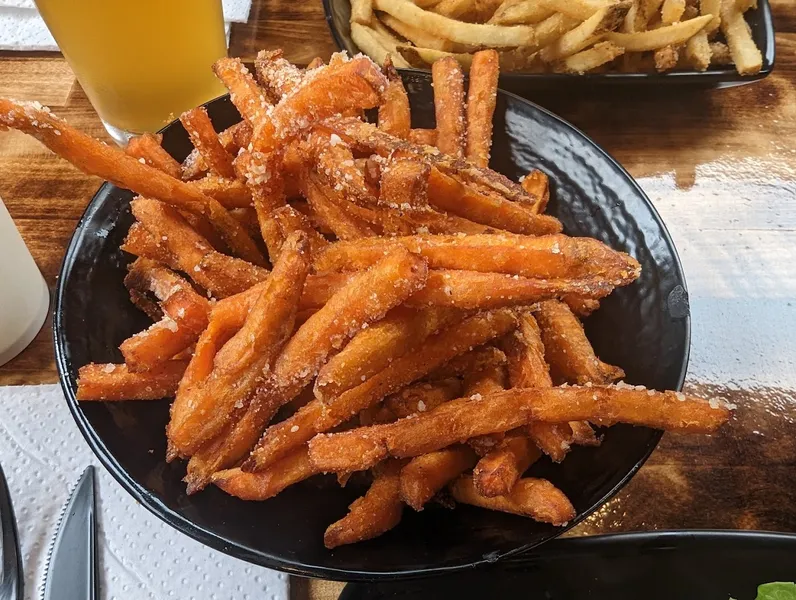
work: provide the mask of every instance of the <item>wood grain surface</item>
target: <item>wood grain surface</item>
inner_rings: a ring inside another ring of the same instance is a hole
[[[570,535],[670,528],[744,528],[796,532],[796,212],[796,4],[791,0],[771,0],[776,25],[777,63],[773,74],[758,84],[726,90],[605,88],[578,92],[528,92],[528,97],[575,124],[621,162],[639,182],[664,217],[683,260],[688,281],[693,322],[692,350],[687,387],[692,392],[727,397],[740,407],[733,423],[714,437],[689,437],[667,434],[648,462],[624,489]],[[80,173],[20,133],[0,133],[0,193],[52,290],[66,244],[86,204],[101,182]],[[251,59],[258,49],[282,47],[291,61],[306,63],[317,55],[326,58],[336,49],[326,27],[320,1],[255,0],[249,22],[232,27],[230,54]],[[52,54],[0,53],[0,96],[40,100],[77,127],[111,142],[63,58]],[[0,370],[0,386],[57,382],[49,321],[28,349]],[[297,582],[293,587],[294,598],[334,599],[341,586],[324,582]]]

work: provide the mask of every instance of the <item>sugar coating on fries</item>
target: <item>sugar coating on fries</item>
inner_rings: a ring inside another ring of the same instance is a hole
[[[77,132],[39,106],[0,100],[0,125],[25,130],[83,169],[143,194],[130,203],[135,222],[121,248],[136,257],[124,282],[132,300],[154,324],[119,344],[125,364],[87,364],[79,369],[78,399],[114,401],[173,397],[165,460],[187,460],[186,492],[196,494],[211,484],[242,500],[263,501],[321,472],[336,472],[341,486],[355,470],[372,470],[373,484],[324,535],[328,548],[372,538],[399,524],[404,504],[421,511],[431,500],[443,498],[561,525],[575,516],[567,498],[548,482],[523,476],[542,451],[554,461],[563,461],[570,446],[601,443],[590,423],[606,426],[619,422],[694,433],[715,431],[730,415],[723,403],[612,383],[624,373],[598,359],[578,319],[592,313],[615,288],[632,284],[641,272],[637,260],[596,240],[563,235],[561,222],[545,213],[553,180],[535,170],[518,183],[488,169],[499,67],[543,63],[573,71],[625,50],[612,36],[623,35],[628,46],[667,42],[646,52],[684,51],[693,62],[752,58],[738,13],[713,14],[678,1],[609,2],[601,0],[490,1],[362,1],[356,24],[395,59],[381,68],[366,57],[338,54],[305,70],[290,64],[278,50],[258,53],[255,78],[238,59],[222,59],[213,66],[244,120],[217,134],[203,108],[190,110],[181,117],[196,148],[181,165],[169,156],[154,134],[138,137],[125,155]],[[407,47],[421,59],[446,56],[435,68],[436,128],[413,129],[408,96],[396,69]],[[476,39],[484,34],[500,49],[474,52]],[[368,108],[378,108],[378,127],[363,120]],[[457,60],[471,67],[468,88]],[[663,23],[682,9],[680,23]],[[724,30],[729,46],[713,37]],[[732,4],[739,14],[752,3]],[[700,37],[682,37],[699,26]]]

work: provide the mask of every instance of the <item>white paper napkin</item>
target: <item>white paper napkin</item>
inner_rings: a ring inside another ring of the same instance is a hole
[[[25,599],[39,599],[47,554],[63,506],[83,470],[90,464],[98,465],[99,546],[102,598],[108,600],[161,600],[169,598],[180,600],[286,600],[288,596],[287,575],[243,562],[206,547],[165,524],[134,500],[99,463],[79,432],[69,412],[59,385],[0,387],[0,462],[7,477],[18,526],[25,573]]]
[[[58,47],[37,10],[32,0],[0,0],[0,50],[33,51],[57,51]],[[223,7],[227,40],[229,43],[230,23],[244,23],[248,20],[248,16],[251,8],[251,0],[223,0]]]

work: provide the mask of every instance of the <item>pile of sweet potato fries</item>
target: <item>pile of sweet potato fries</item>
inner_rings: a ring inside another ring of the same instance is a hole
[[[730,407],[722,403],[618,384],[624,372],[597,359],[580,323],[616,287],[631,284],[640,273],[638,262],[596,240],[563,236],[560,221],[543,213],[549,196],[547,176],[534,170],[518,184],[488,169],[498,72],[498,55],[489,49],[475,54],[468,89],[457,61],[444,58],[433,65],[436,129],[412,129],[408,95],[389,61],[382,69],[364,56],[351,59],[340,53],[305,70],[289,64],[277,50],[258,54],[255,78],[238,59],[221,59],[215,67],[243,121],[217,135],[204,108],[192,109],[180,117],[196,149],[181,165],[162,148],[158,136],[145,134],[120,151],[75,130],[42,106],[0,99],[0,125],[25,131],[83,170],[140,194],[130,204],[136,220],[122,248],[136,257],[125,280],[132,301],[156,322],[120,344],[124,364],[88,364],[79,369],[78,399],[98,401],[145,400],[174,396],[168,428],[168,460],[186,459],[188,492],[195,493],[212,483],[240,499],[263,500],[312,475],[334,471],[343,484],[351,472],[372,470],[373,485],[324,536],[328,548],[376,537],[399,523],[404,505],[420,510],[446,489],[456,501],[513,513],[560,525],[576,516],[568,498],[548,481],[522,476],[542,454],[562,462],[572,444],[599,445],[594,428],[620,422],[686,432],[712,432],[728,419]],[[378,126],[366,122],[363,111],[378,108]]]

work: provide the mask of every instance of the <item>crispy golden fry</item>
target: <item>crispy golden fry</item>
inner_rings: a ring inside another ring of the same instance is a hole
[[[136,256],[161,263],[173,270],[179,270],[179,266],[176,259],[162,243],[155,239],[143,225],[138,222],[133,222],[123,243],[120,248],[125,251]]]
[[[456,376],[464,377],[465,395],[483,393],[483,387],[475,387],[490,385],[486,380],[491,377],[493,381],[500,384],[500,389],[505,389],[505,371],[504,366],[506,362],[505,354],[497,348],[491,345],[486,345],[472,350],[453,358],[437,369],[431,372],[430,379],[438,379]]]
[[[375,199],[370,198],[364,172],[358,168],[351,150],[345,142],[338,141],[331,136],[335,135],[317,128],[307,137],[307,150],[314,160],[315,172],[314,177],[321,181],[336,192],[336,196],[342,196],[343,206],[347,205],[349,200],[356,202],[365,206],[371,206],[375,204]]]
[[[460,22],[422,9],[408,0],[374,0],[375,9],[381,10],[408,24],[426,31],[435,33],[454,42],[479,46],[507,47],[524,46],[533,46],[537,42],[534,28],[525,26],[508,27]]]
[[[372,0],[351,0],[351,22],[368,25],[371,21],[373,16],[373,5]]]
[[[349,512],[345,517],[329,526],[324,535],[324,545],[329,549],[374,538],[391,529],[400,522],[403,510],[403,503],[400,497],[400,471],[403,464],[399,461],[389,461],[374,473],[374,480],[366,494],[350,505]]]
[[[479,460],[473,472],[472,481],[476,489],[481,496],[492,498],[509,494],[526,470],[541,456],[541,452],[524,430],[517,430],[507,434],[495,449]]]
[[[378,108],[378,127],[388,133],[402,139],[408,138],[411,127],[411,116],[408,96],[401,79],[395,69],[392,57],[382,66],[389,83],[385,92],[385,100]]]
[[[475,3],[475,0],[442,0],[430,10],[440,15],[454,19],[458,19],[464,15],[472,9]]]
[[[197,107],[183,113],[180,117],[180,121],[188,133],[192,143],[199,152],[210,171],[221,177],[234,180],[236,175],[233,165],[233,158],[222,145],[205,108]]]
[[[387,49],[388,54],[380,64],[384,65],[388,59],[394,62],[395,67],[402,68],[407,68],[410,66],[407,61],[402,58],[398,52],[397,48],[405,42],[394,35],[392,31],[387,28],[383,24],[378,18],[374,18],[369,26],[375,36],[383,47]]]
[[[263,50],[258,53],[255,60],[255,71],[258,81],[273,101],[277,102],[300,85],[304,77],[304,72],[298,67],[286,60],[281,49]]]
[[[538,237],[493,234],[487,235],[449,236],[437,235],[397,237],[390,239],[368,239],[330,244],[314,261],[314,269],[319,273],[364,269],[375,263],[391,248],[401,246],[424,257],[431,268],[469,270],[487,273],[503,273],[531,278],[564,279],[585,279],[598,277],[613,285],[625,285],[635,280],[641,271],[637,261],[625,253],[615,251],[598,241],[590,238],[573,238],[561,235]]]
[[[529,208],[535,213],[540,214],[544,212],[550,199],[549,179],[546,174],[537,169],[532,169],[521,182],[523,188],[534,201],[529,204]]]
[[[636,13],[636,21],[633,29],[633,33],[646,31],[653,18],[660,13],[660,8],[664,0],[639,0],[639,7]]]
[[[484,397],[505,390],[508,382],[507,371],[505,367],[507,356],[496,348],[492,347],[499,355],[499,359],[479,365],[475,368],[465,371],[464,378],[465,397],[479,396]],[[467,444],[476,452],[479,457],[483,457],[496,448],[505,438],[504,432],[497,433],[476,437],[468,440]]]
[[[318,309],[323,307],[330,298],[344,287],[352,282],[359,274],[356,273],[340,274],[310,275],[307,279],[299,306],[299,310]]]
[[[431,47],[421,47],[406,45],[398,45],[397,50],[402,57],[414,68],[426,69],[437,61],[443,59],[454,59],[463,69],[468,71],[471,67],[474,54],[467,53],[457,53],[441,50]]]
[[[499,310],[474,316],[455,326],[429,337],[424,345],[392,361],[387,367],[358,386],[330,399],[325,403],[319,400],[312,401],[291,417],[268,428],[248,462],[243,465],[244,470],[257,470],[267,466],[310,439],[317,433],[327,431],[377,402],[385,396],[419,379],[438,368],[452,358],[505,333],[517,325],[513,312],[506,310]]]
[[[614,3],[614,0],[548,0],[551,7],[573,19],[582,21],[589,18],[600,9],[606,6]]]
[[[694,35],[687,43],[686,46],[685,56],[689,64],[695,69],[699,71],[705,71],[710,65],[712,56],[712,52],[708,38],[708,34],[704,30]]]
[[[79,368],[76,399],[84,401],[156,400],[174,395],[187,365],[186,361],[171,360],[160,364],[147,371],[131,372],[126,365],[102,364],[92,363]]]
[[[326,401],[360,384],[365,380],[384,369],[395,359],[423,343],[428,336],[461,320],[465,316],[457,310],[433,308],[421,310],[413,310],[402,307],[394,309],[381,320],[356,334],[348,344],[321,369],[315,382],[314,393],[317,398]]]
[[[711,34],[719,30],[721,21],[721,16],[722,0],[700,0],[699,5],[701,15],[711,15],[712,19],[705,28],[706,33]]]
[[[499,69],[497,52],[493,50],[478,51],[474,56],[470,71],[470,79],[467,98],[467,125],[466,158],[480,167],[488,167],[492,140],[492,123],[496,103]]]
[[[131,138],[125,150],[127,154],[135,158],[139,159],[139,163],[143,159],[146,164],[178,179],[181,177],[181,165],[161,146],[162,140],[162,134],[143,133],[145,134]]]
[[[473,221],[515,233],[531,235],[542,235],[561,232],[561,225],[556,219],[548,216],[535,214],[523,206],[495,194],[482,193],[433,168],[430,173],[428,189],[429,203],[437,209],[453,213]]]
[[[344,201],[335,197],[335,191],[321,181],[315,176],[310,175],[303,184],[304,194],[316,215],[328,229],[332,231],[336,237],[342,240],[354,240],[367,237],[372,237],[376,235],[373,229],[361,219],[345,211],[340,204]]]
[[[617,4],[601,8],[590,17],[577,26],[566,33],[540,51],[540,56],[543,61],[550,62],[566,58],[583,50],[595,42],[600,40],[604,33],[616,30],[624,20],[630,5],[627,1]]]
[[[384,43],[383,39],[371,27],[355,22],[351,22],[351,37],[353,41],[363,52],[374,60],[377,64],[383,64],[390,55],[390,50]],[[354,0],[357,1],[369,1],[367,0]],[[402,60],[404,58],[398,57]]]
[[[307,447],[294,452],[268,469],[255,473],[246,473],[237,468],[215,472],[212,477],[212,483],[227,493],[243,500],[254,501],[262,501],[275,496],[289,486],[304,480],[318,473],[309,461]]]
[[[470,447],[463,445],[459,445],[416,457],[403,467],[400,474],[400,498],[409,506],[419,512],[429,501],[450,482],[475,465],[477,457]]]
[[[489,20],[489,24],[502,25],[509,25],[532,24],[538,23],[550,17],[555,13],[555,9],[548,5],[550,4],[543,0],[505,0]]]
[[[190,455],[218,434],[231,419],[235,409],[244,407],[249,395],[263,379],[265,370],[273,363],[292,331],[299,301],[309,269],[309,245],[305,235],[298,232],[291,235],[263,289],[241,328],[215,355],[213,370],[201,385],[188,392],[192,397],[188,404],[191,409],[176,416],[173,412],[167,431],[170,442],[184,455]]]
[[[142,195],[157,198],[179,208],[207,216],[218,230],[228,245],[242,258],[259,265],[263,264],[263,258],[253,241],[242,227],[227,212],[218,201],[199,192],[187,184],[145,164],[117,149],[106,145],[71,127],[39,105],[15,103],[5,99],[0,99],[0,125],[18,129],[33,136],[54,152],[87,174],[95,175]]]
[[[215,74],[230,91],[230,99],[244,119],[255,129],[261,125],[271,107],[265,96],[265,91],[259,87],[250,73],[239,58],[225,58],[220,59],[213,64],[213,70]]]
[[[465,110],[464,77],[462,70],[458,63],[452,58],[444,58],[435,62],[432,67],[437,138],[437,147],[444,153],[461,159],[464,155],[465,145]]]
[[[560,526],[565,524],[576,516],[575,509],[565,495],[547,480],[531,478],[521,479],[514,487],[509,495],[491,498],[487,498],[479,494],[474,485],[471,477],[463,476],[458,479],[451,486],[452,495],[457,502],[530,517],[538,521],[545,522]]]
[[[586,336],[582,325],[566,304],[554,300],[540,303],[535,314],[540,328],[544,345],[545,357],[550,365],[554,380],[582,384],[607,384],[618,380],[625,376],[620,368],[604,363],[598,359]]]
[[[444,51],[450,51],[453,47],[453,43],[448,40],[408,24],[386,13],[382,13],[378,16],[383,23],[416,46],[424,48],[429,48]]]
[[[664,0],[661,6],[661,22],[664,24],[672,24],[681,21],[686,8],[686,0]]]
[[[553,72],[566,73],[583,74],[611,61],[625,53],[626,49],[610,41],[596,43],[592,48],[577,53],[562,60],[552,63]],[[617,35],[644,35],[642,34],[614,34]]]
[[[203,178],[187,182],[187,185],[196,189],[202,193],[217,200],[221,205],[228,209],[245,208],[251,207],[253,203],[251,192],[242,181],[234,179],[226,179],[212,175],[208,175]]]
[[[586,421],[570,421],[569,424],[572,436],[572,443],[585,446],[599,446],[602,440],[596,436],[595,432],[590,423]]]
[[[301,231],[306,234],[310,245],[310,249],[313,256],[327,246],[329,242],[319,233],[315,230],[307,217],[289,205],[287,205],[274,211],[272,215],[280,230],[281,236],[286,239],[293,231]]]
[[[267,270],[242,260],[217,252],[211,252],[204,255],[197,266],[199,271],[195,266],[191,275],[195,281],[213,293],[215,298],[224,298],[244,291],[256,284],[265,281],[269,274]],[[200,283],[202,281],[208,285]]]
[[[428,204],[428,180],[431,169],[428,165],[414,158],[403,158],[397,157],[387,163],[386,168],[382,170],[381,176],[379,201],[388,206],[400,209],[409,210],[413,208],[425,208]]]
[[[543,48],[553,43],[562,36],[576,27],[580,21],[565,14],[560,12],[555,14],[536,25],[537,44]]]
[[[407,138],[410,141],[416,144],[431,146],[436,146],[437,140],[437,133],[436,129],[419,129],[411,129]]]
[[[732,65],[733,61],[729,47],[724,42],[710,42],[711,56],[711,63],[719,65]]]
[[[665,72],[676,68],[680,59],[679,47],[669,45],[659,49],[654,52],[654,62],[656,71],[661,72]]]
[[[457,377],[431,383],[423,382],[409,386],[384,400],[384,406],[396,419],[419,413],[426,412],[448,401],[461,396],[462,388],[461,382]]]
[[[651,30],[632,33],[609,32],[605,34],[608,41],[629,52],[637,52],[654,50],[668,46],[673,46],[685,43],[691,37],[708,25],[712,18],[710,15],[704,15],[689,20]]]
[[[480,435],[510,430],[534,421],[557,423],[580,420],[597,421],[605,425],[620,422],[688,433],[708,433],[714,431],[727,421],[731,413],[729,406],[715,400],[707,401],[675,392],[660,392],[628,386],[584,387],[571,386],[564,388],[518,388],[495,394],[487,398],[463,398],[450,401],[429,412],[389,424],[364,427],[340,433],[315,436],[310,443],[310,459],[322,471],[350,471],[366,469],[390,456],[404,458],[435,451]]]
[[[758,73],[762,67],[762,55],[751,36],[751,30],[742,13],[736,5],[735,0],[722,0],[721,9],[721,30],[725,37],[730,50],[731,57],[739,74],[744,75],[750,75]]]
[[[558,297],[564,294],[571,293],[582,295],[602,295],[613,287],[597,281],[531,279],[499,273],[483,273],[475,271],[430,270],[427,285],[407,300],[406,305],[415,308],[434,306],[456,308],[463,310],[483,310],[531,304],[540,301]]]

